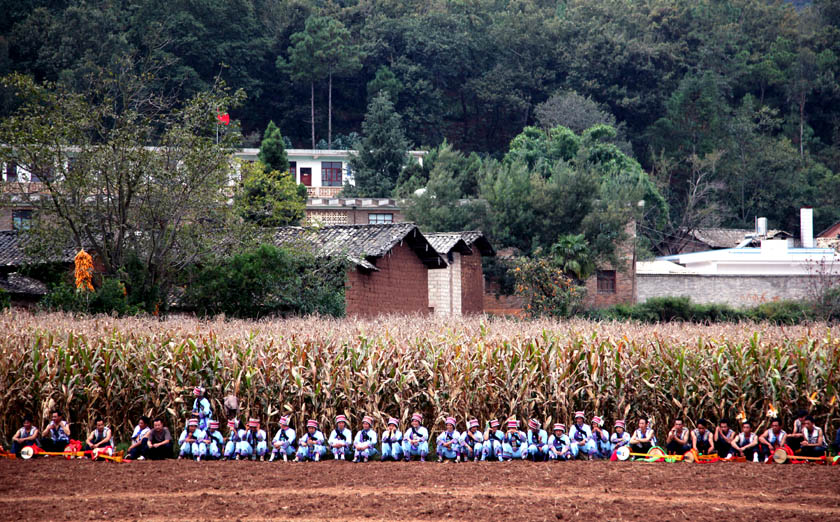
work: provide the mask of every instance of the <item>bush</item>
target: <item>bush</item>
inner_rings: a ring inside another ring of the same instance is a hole
[[[0,289],[0,311],[11,307],[11,299],[9,294],[5,289]]]
[[[574,280],[565,274],[563,268],[556,266],[545,258],[522,258],[513,271],[516,282],[516,294],[524,298],[526,303],[526,312],[533,317],[547,316],[562,317],[567,317],[580,311],[585,292],[585,288],[576,284]]]
[[[41,303],[41,307],[48,310],[54,310],[67,312],[116,314],[120,316],[137,315],[143,311],[140,307],[129,304],[127,293],[125,286],[118,278],[104,278],[94,292],[79,292],[71,285],[67,283],[61,283],[52,285],[49,292]]]
[[[752,319],[756,321],[766,321],[778,324],[784,324],[789,325],[798,324],[812,318],[813,314],[813,309],[809,303],[805,302],[787,300],[774,302],[763,303],[754,308],[747,310],[747,315]]]
[[[213,315],[223,313],[231,317],[257,318],[269,315],[296,315],[315,314],[340,316],[344,314],[344,288],[347,266],[346,262],[317,258],[305,249],[281,248],[268,244],[264,244],[194,269],[188,282],[184,301],[186,305],[202,315]]]
[[[763,321],[788,325],[798,324],[814,318],[812,304],[802,301],[781,301],[764,303],[752,308],[736,309],[724,304],[693,304],[688,297],[661,297],[649,299],[645,302],[632,305],[622,304],[604,309],[587,311],[587,317],[599,320],[633,320],[646,323],[679,321],[701,323],[735,322],[744,320]]]

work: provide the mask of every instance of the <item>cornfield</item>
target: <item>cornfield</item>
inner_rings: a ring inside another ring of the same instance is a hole
[[[123,437],[141,414],[164,415],[170,427],[180,430],[192,406],[192,386],[205,385],[216,418],[223,418],[222,398],[230,392],[240,397],[241,417],[258,416],[274,431],[279,416],[290,413],[298,430],[310,416],[330,427],[335,414],[344,413],[357,425],[363,414],[373,414],[381,427],[391,414],[406,423],[413,410],[422,412],[430,429],[441,429],[445,415],[455,415],[461,424],[468,418],[539,417],[546,424],[569,421],[577,408],[612,419],[653,417],[658,434],[664,434],[674,417],[682,416],[690,427],[697,418],[734,418],[742,410],[763,430],[772,405],[790,430],[794,410],[806,406],[832,434],[838,421],[840,342],[838,329],[819,324],[787,327],[748,323],[707,326],[679,324],[646,325],[584,321],[524,321],[482,318],[452,319],[394,316],[370,320],[307,318],[258,322],[216,320],[90,317],[13,311],[0,315],[0,328],[7,333],[0,341],[0,438],[8,440],[25,412],[33,415],[41,425],[52,407],[60,408],[81,434],[99,414]]]

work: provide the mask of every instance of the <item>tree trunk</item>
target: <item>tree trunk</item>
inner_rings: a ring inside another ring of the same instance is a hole
[[[804,111],[805,97],[804,92],[800,94],[799,106],[800,120],[799,138],[800,142],[800,157],[804,159]]]
[[[314,81],[311,81],[310,86],[311,84],[311,116],[310,114],[311,122],[311,141],[312,149],[315,149],[315,136],[314,113]]]
[[[329,73],[328,100],[328,149],[332,150],[332,138],[331,123],[332,101],[332,72]]]

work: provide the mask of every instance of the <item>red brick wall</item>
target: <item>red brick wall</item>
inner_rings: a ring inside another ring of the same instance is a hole
[[[631,222],[626,226],[624,232],[627,238],[616,248],[621,260],[621,266],[617,268],[608,263],[597,267],[601,270],[616,270],[616,278],[615,293],[598,293],[597,284],[597,273],[586,279],[585,285],[587,292],[583,305],[589,308],[602,308],[623,303],[634,303],[636,294],[635,281],[635,222]]]
[[[480,253],[474,245],[472,248],[472,255],[464,255],[460,256],[461,268],[461,297],[462,301],[461,310],[463,315],[470,314],[483,313],[484,309],[484,279]]]
[[[349,269],[345,296],[347,316],[370,316],[385,313],[430,313],[428,297],[428,277],[427,268],[406,243],[394,247],[388,254],[377,260],[376,265],[379,271],[368,273],[364,273],[354,268]]]
[[[514,295],[507,296],[503,295],[496,296],[497,285],[490,281],[485,287],[483,299],[483,304],[485,313],[493,315],[509,315],[518,316],[523,314],[524,304],[522,298]]]

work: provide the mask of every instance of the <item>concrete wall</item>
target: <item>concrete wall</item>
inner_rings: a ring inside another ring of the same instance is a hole
[[[428,270],[415,253],[407,244],[401,244],[394,247],[389,253],[375,261],[379,271],[364,273],[354,268],[349,271],[345,292],[346,312],[348,316],[370,316],[389,313],[429,313],[428,272],[445,271],[444,269]]]
[[[326,209],[322,208],[312,209],[307,208],[305,211],[305,221],[309,224],[319,223],[327,225],[346,224],[358,224],[365,225],[370,223],[369,214],[393,214],[393,223],[400,223],[404,221],[402,213],[400,209],[378,208],[363,209],[359,208],[355,209],[343,207],[337,207],[334,209]]]
[[[800,299],[809,297],[816,287],[815,278],[811,276],[763,276],[741,275],[654,274],[636,274],[637,301],[643,302],[652,297],[679,296],[689,296],[693,302],[705,304],[710,303],[728,304],[735,307],[748,307],[767,302],[790,299]]]

